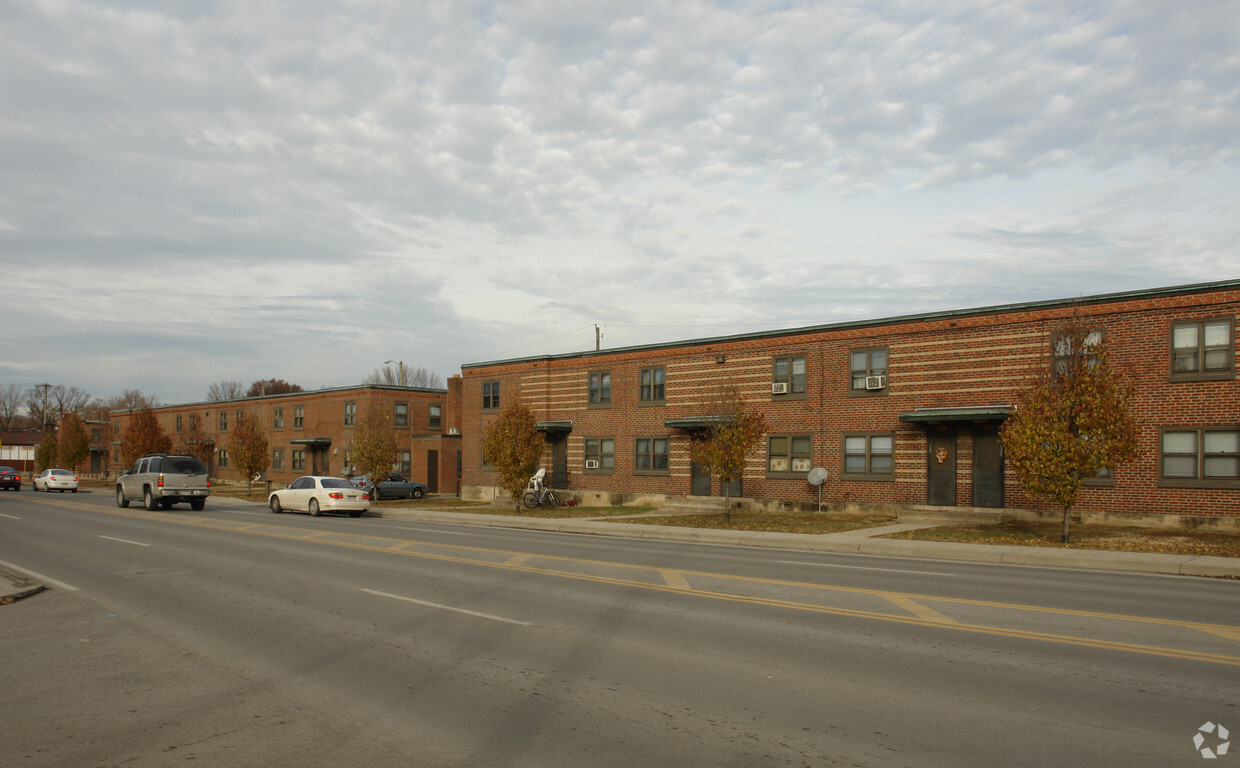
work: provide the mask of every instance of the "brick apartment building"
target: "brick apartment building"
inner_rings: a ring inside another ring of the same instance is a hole
[[[445,389],[369,385],[168,406],[153,409],[162,430],[171,437],[174,450],[188,452],[204,443],[212,443],[210,469],[213,478],[246,481],[230,464],[228,453],[231,433],[240,418],[254,418],[261,424],[269,444],[270,465],[265,478],[281,485],[307,474],[344,475],[351,471],[348,454],[351,436],[359,417],[375,404],[391,416],[392,427],[398,438],[398,460],[394,468],[412,479],[427,483],[431,493],[455,494],[459,491],[460,415],[459,400],[461,378],[453,376]],[[124,469],[119,442],[135,412],[114,411],[108,437],[111,442],[110,470],[115,473]]]
[[[1076,317],[1104,336],[1112,365],[1133,379],[1142,456],[1084,488],[1077,508],[1087,520],[1206,520],[1220,524],[1240,525],[1240,385],[1236,380],[1235,327],[1240,300],[1240,280],[927,314],[597,351],[469,364],[462,368],[462,495],[468,499],[499,496],[497,474],[483,465],[480,436],[510,398],[518,398],[532,408],[547,439],[543,462],[557,487],[586,500],[618,502],[722,494],[719,484],[690,462],[689,435],[708,424],[710,399],[723,383],[736,385],[747,402],[761,410],[769,427],[764,447],[750,458],[737,494],[753,507],[817,506],[818,498],[835,508],[935,506],[1007,508],[1029,516],[1056,514],[1025,495],[1004,459],[997,429],[1012,412],[1018,389],[1033,368],[1051,366],[1053,335]],[[827,470],[827,481],[817,488],[806,479],[815,466]]]

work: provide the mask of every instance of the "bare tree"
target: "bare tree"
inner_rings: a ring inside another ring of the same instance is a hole
[[[46,426],[55,425],[68,414],[80,414],[86,407],[90,400],[90,395],[77,387],[67,387],[63,385],[53,385],[44,383],[32,387],[25,391],[25,401],[27,410],[36,421]]]
[[[10,430],[18,428],[18,424],[24,397],[24,389],[16,384],[8,384],[0,388],[0,429]]]
[[[389,362],[382,367],[376,368],[362,383],[368,385],[415,387],[441,389],[445,386],[441,377],[426,368],[406,366],[403,362],[399,362],[394,366]]]
[[[211,384],[208,390],[206,400],[214,402],[232,400],[241,398],[245,396],[245,387],[241,382],[234,380],[226,380]]]

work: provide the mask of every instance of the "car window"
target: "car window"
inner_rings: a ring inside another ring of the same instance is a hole
[[[131,474],[137,474],[142,472],[147,462],[145,459],[141,459],[136,461],[130,471]]]
[[[343,488],[352,490],[352,486],[345,480],[337,478],[326,478],[321,481],[321,486],[324,488]]]
[[[207,470],[205,466],[198,458],[189,456],[175,456],[171,457],[167,457],[164,462],[165,467],[164,471],[168,473],[187,474],[206,474]]]
[[[308,477],[303,477],[296,480],[290,487],[292,489],[301,489],[311,487],[312,481]]]

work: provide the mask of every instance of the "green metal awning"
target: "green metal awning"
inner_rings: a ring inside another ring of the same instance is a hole
[[[546,433],[554,433],[558,434],[567,433],[572,431],[573,423],[570,419],[560,421],[544,421],[536,422],[534,430]]]
[[[290,440],[290,444],[300,445],[323,446],[329,446],[332,442],[332,438],[329,436],[320,436],[316,437],[300,438]]]
[[[908,423],[932,423],[974,421],[1004,421],[1015,411],[1015,407],[1011,405],[991,405],[985,406],[943,407],[921,408],[899,414],[899,420]]]

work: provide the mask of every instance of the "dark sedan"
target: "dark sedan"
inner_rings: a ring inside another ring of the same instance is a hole
[[[425,496],[428,486],[421,482],[409,480],[397,473],[391,472],[379,481],[377,493],[372,489],[369,475],[361,475],[353,478],[349,481],[355,486],[370,493],[370,498],[375,501],[385,499],[398,498],[419,499]]]
[[[13,468],[8,466],[0,466],[0,488],[7,490],[21,491],[21,476],[19,472]]]

